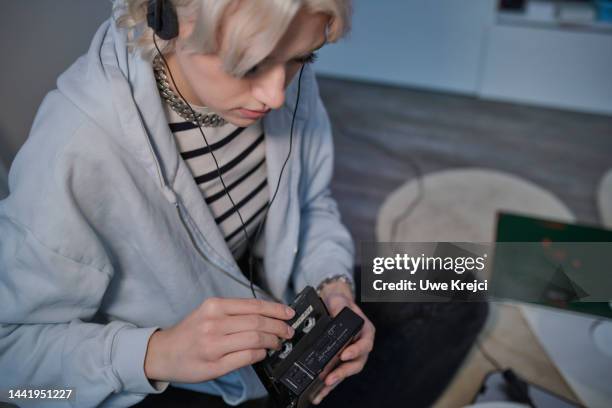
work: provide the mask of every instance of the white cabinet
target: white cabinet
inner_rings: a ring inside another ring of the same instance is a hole
[[[479,93],[482,97],[513,101],[592,112],[612,114],[612,32],[557,27],[508,25],[503,23],[499,23],[492,26],[489,32],[483,60],[482,81]]]
[[[475,93],[479,82],[479,70],[483,36],[494,15],[496,0],[385,0],[381,1],[363,0],[354,0],[353,30],[349,37],[336,44],[323,48],[320,52],[321,57],[316,66],[318,72],[325,74],[363,80],[468,93]]]

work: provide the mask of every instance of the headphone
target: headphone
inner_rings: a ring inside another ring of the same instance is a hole
[[[159,55],[162,59],[167,69],[172,82],[179,96],[189,108],[195,117],[195,111],[181,93],[176,84],[166,60],[157,44],[156,37],[160,38],[167,41],[176,38],[179,32],[179,27],[178,18],[175,7],[170,0],[149,0],[146,17],[148,26],[154,31],[153,40],[156,49]],[[289,151],[281,169],[278,182],[271,200],[267,203],[265,214],[256,231],[253,243],[257,242],[268,215],[269,210],[278,192],[284,170],[289,160],[291,154],[292,146],[294,123],[300,97],[301,81],[304,65],[302,65],[298,79],[298,87],[296,99],[296,104],[293,112],[290,130],[290,134]],[[238,208],[236,208],[246,240],[248,256],[249,274],[249,287],[254,298],[257,298],[253,281],[253,253],[250,238],[243,219]],[[230,194],[222,177],[218,162],[206,138],[201,125],[198,128],[208,149],[212,156],[217,170],[217,174],[225,192],[231,203],[235,208],[236,205]],[[243,281],[238,282],[244,285]],[[275,297],[268,293],[268,296]]]
[[[176,11],[170,0],[149,0],[147,11],[147,23],[149,27],[153,29],[155,35],[164,40],[170,40],[178,36],[179,30],[179,25]]]

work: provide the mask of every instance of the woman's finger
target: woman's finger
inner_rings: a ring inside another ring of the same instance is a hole
[[[350,376],[358,373],[362,370],[365,365],[367,360],[367,355],[361,358],[350,362],[342,363],[326,376],[325,380],[325,384],[328,386],[335,384]]]
[[[218,319],[216,323],[218,331],[222,334],[232,334],[247,331],[259,331],[275,335],[287,339],[292,337],[294,332],[293,328],[283,321],[276,319],[267,317],[260,315],[241,315],[239,316],[228,316],[223,319]]]
[[[251,349],[249,350],[243,350],[227,354],[215,362],[214,364],[216,371],[215,377],[221,376],[231,371],[253,364],[262,360],[268,355],[265,349]]]
[[[341,357],[341,361],[350,361],[361,357],[370,353],[373,347],[373,339],[366,337],[364,337],[348,347],[342,352]]]
[[[340,357],[342,361],[347,361],[355,359],[361,356],[369,354],[373,348],[374,344],[374,335],[372,331],[366,326],[362,331],[355,342],[350,345],[342,352]]]
[[[259,299],[246,299],[224,298],[208,298],[202,305],[203,310],[209,315],[214,316],[223,317],[227,315],[248,315],[257,314],[283,320],[288,320],[296,313],[288,306],[278,303],[266,301]]]
[[[335,388],[340,382],[340,381],[330,386],[325,386],[317,395],[313,400],[312,403],[316,405],[317,405]]]
[[[223,355],[243,350],[256,349],[279,349],[281,342],[280,338],[272,334],[254,331],[246,331],[220,337],[218,346],[221,353]]]

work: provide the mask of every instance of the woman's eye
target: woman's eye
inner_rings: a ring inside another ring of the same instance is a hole
[[[252,76],[256,74],[259,68],[259,65],[255,65],[245,73],[245,76]]]
[[[314,52],[304,57],[298,58],[295,61],[301,64],[305,64],[314,63],[318,57],[318,55]]]
[[[294,63],[301,64],[307,64],[314,63],[318,57],[318,55],[314,52],[306,56],[297,58],[293,60]],[[245,74],[245,76],[250,77],[248,76],[253,76],[257,75],[257,74],[260,69],[260,65],[258,64],[249,69]]]

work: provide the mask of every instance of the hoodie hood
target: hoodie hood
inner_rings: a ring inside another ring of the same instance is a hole
[[[57,89],[93,122],[132,154],[151,176],[158,180],[160,187],[169,201],[174,201],[173,194],[169,188],[176,175],[179,158],[177,149],[165,117],[150,63],[141,57],[140,52],[129,52],[126,41],[127,34],[125,29],[118,28],[112,18],[102,24],[96,33],[87,53],[81,57],[65,72],[57,80]],[[159,152],[168,152],[162,156]]]
[[[136,50],[130,51],[127,44],[127,29],[118,27],[115,22],[115,18],[111,17],[99,27],[86,54],[81,57],[57,79],[57,89],[90,119],[123,146],[128,149],[152,177],[156,178],[165,194],[170,201],[174,200],[170,187],[175,179],[180,157],[167,123],[151,64]],[[270,116],[293,114],[297,95],[297,75],[286,90],[286,102],[280,109],[270,112],[264,120],[264,128]],[[308,116],[309,106],[302,101],[296,114],[296,120],[302,120]],[[304,77],[315,77],[308,66],[304,70]],[[303,83],[309,80],[302,78]]]
[[[172,204],[177,204],[177,195],[191,210],[191,216],[195,218],[200,230],[210,237],[210,248],[219,256],[218,263],[224,270],[234,269],[237,276],[241,275],[230,252],[220,234],[212,216],[192,178],[183,177],[185,170],[163,109],[151,63],[142,57],[138,51],[130,51],[127,45],[127,29],[118,27],[112,17],[100,26],[93,39],[89,50],[58,78],[58,91],[62,94],[119,145],[126,149],[158,184],[165,198]],[[269,183],[272,187],[277,185],[289,148],[291,123],[298,96],[299,75],[296,75],[285,91],[286,97],[282,107],[267,114],[262,121],[266,138],[266,163]],[[300,154],[300,142],[297,129],[304,124],[318,93],[314,71],[306,64],[302,76],[298,107],[295,113],[295,123],[296,129],[288,168],[283,171],[280,189],[287,191],[296,191],[300,165],[294,165]],[[268,256],[268,244],[282,242],[286,236],[298,236],[294,225],[289,232],[282,222],[266,222],[265,228],[266,244],[265,269],[291,268],[290,264],[272,265],[273,256]],[[286,214],[290,207],[289,194],[281,194],[275,199],[267,220],[279,214]],[[270,282],[270,289],[276,298],[282,298],[288,277]]]

